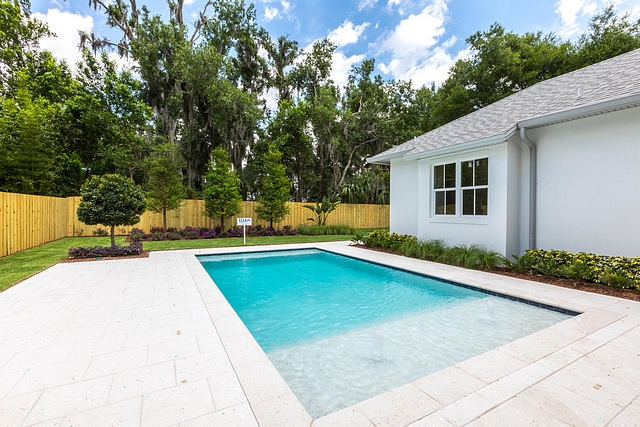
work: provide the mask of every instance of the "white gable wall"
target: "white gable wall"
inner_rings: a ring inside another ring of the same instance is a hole
[[[585,251],[606,255],[640,256],[640,108],[629,109],[526,131],[538,148],[537,246],[544,249],[559,249],[575,252]]]

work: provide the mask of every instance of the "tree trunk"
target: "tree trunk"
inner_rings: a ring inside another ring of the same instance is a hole
[[[115,247],[116,246],[115,242],[115,238],[114,231],[115,227],[113,224],[111,227],[110,239],[111,237],[111,247]]]
[[[222,216],[220,217],[221,221],[221,232],[224,232],[225,231],[224,224],[224,216]]]
[[[167,231],[167,222],[166,218],[167,214],[167,209],[165,208],[164,207],[162,212],[163,214],[163,230],[165,234]]]

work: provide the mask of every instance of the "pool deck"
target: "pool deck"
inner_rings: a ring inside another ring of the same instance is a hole
[[[640,426],[640,303],[621,299],[350,247],[347,242],[327,243],[160,252],[150,253],[150,258],[58,264],[0,294],[0,427],[29,426],[312,426],[481,426]],[[315,247],[569,309],[583,314],[322,418],[313,421],[194,256],[196,255]]]

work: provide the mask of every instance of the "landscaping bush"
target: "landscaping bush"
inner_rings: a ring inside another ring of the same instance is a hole
[[[436,239],[424,241],[414,240],[409,240],[401,245],[398,249],[399,253],[406,256],[436,262],[440,262],[467,268],[487,271],[492,270],[503,264],[504,258],[498,253],[478,245],[459,245],[451,247],[447,247],[442,240]]]
[[[534,249],[526,251],[521,257],[514,257],[514,261],[507,262],[507,267],[521,271],[527,271],[551,276],[564,277],[576,280],[580,279],[626,289],[640,289],[640,257],[631,258],[618,256],[606,256],[582,252],[575,254],[566,251]]]
[[[166,234],[161,227],[152,227],[147,235],[142,229],[133,228],[129,236],[129,240],[133,242],[142,241],[189,240],[234,237],[243,237],[243,228],[238,226],[229,229],[223,232],[219,225],[213,228],[199,227],[199,228],[188,226],[181,230],[174,228],[168,228]],[[298,231],[289,225],[285,225],[282,229],[275,229],[271,227],[251,226],[247,227],[247,236],[255,237],[258,236],[277,236],[296,235]]]
[[[138,242],[134,242],[127,246],[116,245],[115,247],[111,246],[81,247],[75,247],[69,248],[68,252],[69,258],[85,258],[108,257],[116,257],[138,255],[142,253],[142,243]]]
[[[107,230],[100,228],[98,228],[92,232],[92,235],[95,236],[104,237],[109,236],[109,232]]]
[[[417,241],[415,236],[404,234],[390,233],[386,230],[374,230],[369,235],[362,237],[362,242],[367,246],[376,248],[389,249],[396,251],[405,243],[411,241]]]
[[[312,225],[310,226],[300,225],[297,230],[298,233],[302,235],[346,235],[355,234],[355,229],[347,225]]]
[[[517,271],[571,279],[589,281],[623,289],[640,289],[640,257],[606,256],[582,252],[575,254],[566,251],[534,249],[525,251],[522,256],[513,256],[511,261],[494,251],[478,245],[458,245],[448,248],[441,239],[420,241],[413,236],[390,233],[384,230],[376,230],[365,236],[358,235],[352,240],[355,244],[361,242],[368,247],[388,249],[405,256],[431,261],[445,263],[462,267],[487,271],[502,267]]]
[[[132,228],[131,233],[130,231],[129,237],[132,242],[135,242],[143,240],[146,238],[146,234],[143,230],[136,228]]]

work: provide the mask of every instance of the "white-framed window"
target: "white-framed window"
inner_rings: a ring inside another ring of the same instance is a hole
[[[488,213],[488,158],[461,161],[461,181],[462,203],[462,216],[486,216]]]
[[[433,165],[433,214],[438,217],[475,217],[488,215],[488,157]]]

